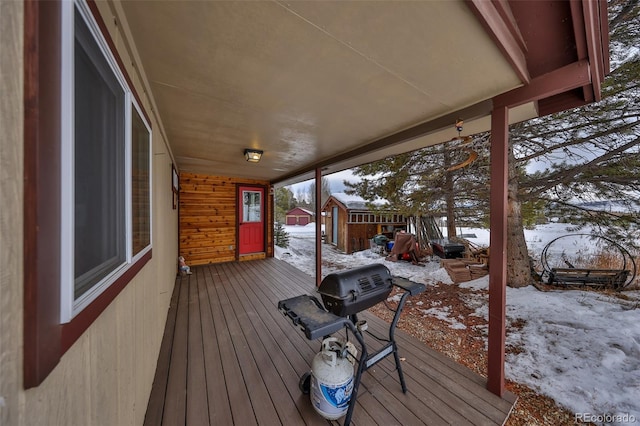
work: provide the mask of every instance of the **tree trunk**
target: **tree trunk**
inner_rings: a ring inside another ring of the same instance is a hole
[[[513,148],[510,142],[509,147],[508,170],[508,196],[507,239],[507,285],[518,288],[528,286],[532,281],[531,276],[529,256],[525,238],[521,212],[521,205],[518,196],[518,174],[515,165],[515,158],[513,152]]]
[[[449,191],[446,196],[447,214],[447,235],[449,238],[456,237],[457,233],[456,234],[456,229],[455,208],[454,203],[453,196],[449,196]]]
[[[456,236],[455,206],[454,187],[452,171],[445,171],[445,186],[444,191],[446,207],[447,225],[447,237],[451,238]],[[449,168],[451,164],[450,155],[448,149],[445,148],[444,153],[444,166],[445,170]]]

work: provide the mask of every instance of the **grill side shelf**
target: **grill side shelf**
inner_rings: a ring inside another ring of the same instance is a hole
[[[425,284],[419,283],[414,282],[402,277],[395,277],[395,275],[392,279],[395,286],[399,287],[408,292],[412,296],[416,295],[423,292],[426,288]]]
[[[330,335],[342,329],[350,320],[326,311],[315,297],[310,295],[301,295],[289,299],[278,301],[278,308],[284,315],[291,319],[293,324],[300,327],[304,332],[306,337],[310,340]]]

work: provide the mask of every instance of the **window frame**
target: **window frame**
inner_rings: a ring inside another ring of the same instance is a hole
[[[125,118],[129,120],[134,107],[149,131],[149,244],[134,257],[127,259],[127,265],[111,284],[66,323],[61,322],[62,300],[62,218],[62,163],[51,159],[63,154],[63,138],[70,136],[63,129],[63,100],[67,89],[61,65],[64,61],[62,45],[68,27],[63,17],[67,1],[53,0],[46,2],[25,2],[24,11],[24,241],[23,249],[24,267],[24,283],[23,384],[25,389],[38,386],[56,366],[62,356],[103,312],[152,257],[153,237],[153,178],[152,129],[151,122],[142,104],[97,7],[93,0],[77,1],[94,21],[93,34],[101,36],[126,84],[130,98]],[[125,176],[127,188],[131,188],[131,172]],[[125,219],[128,227],[132,227],[130,212]],[[127,203],[131,203],[131,189],[125,195]],[[127,244],[133,245],[127,233]],[[70,1],[73,12],[76,3]],[[130,125],[125,134],[130,137]]]
[[[149,145],[152,136],[148,122],[141,112],[138,104],[116,59],[100,29],[87,3],[77,0],[62,3],[61,87],[62,91],[61,131],[62,135],[61,145],[61,255],[61,323],[68,323],[98,297],[121,276],[125,273],[134,260],[132,248],[132,115],[135,110],[149,132]],[[124,143],[124,191],[117,195],[124,198],[124,234],[114,237],[124,239],[124,259],[119,264],[101,266],[107,270],[106,275],[79,296],[75,296],[74,246],[75,242],[75,207],[74,196],[75,174],[74,166],[75,162],[75,110],[74,106],[75,90],[75,77],[74,57],[76,46],[75,21],[77,12],[97,45],[99,52],[88,52],[101,54],[109,68],[98,71],[110,73],[124,94],[122,109],[124,128],[123,140],[118,142]],[[152,239],[149,245],[136,254],[136,258],[143,256],[145,252],[151,249]],[[149,175],[151,189],[151,169]]]

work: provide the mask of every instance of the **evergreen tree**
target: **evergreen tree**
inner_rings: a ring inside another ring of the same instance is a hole
[[[285,231],[283,223],[276,222],[274,228],[274,242],[277,247],[287,248],[289,244],[289,234]]]
[[[355,168],[353,174],[362,178],[357,182],[344,182],[348,193],[358,195],[368,200],[382,198],[388,201],[393,209],[407,216],[418,215],[447,216],[449,236],[454,236],[457,224],[469,226],[485,226],[488,222],[488,183],[489,155],[488,134],[480,134],[469,140],[455,138],[447,143],[428,147],[415,151],[402,154]],[[464,162],[472,153],[479,156],[470,166],[457,168],[455,166]]]
[[[274,210],[275,221],[278,222],[284,223],[286,218],[286,213],[293,208],[297,206],[297,201],[292,192],[289,188],[285,187],[280,187],[275,190]]]

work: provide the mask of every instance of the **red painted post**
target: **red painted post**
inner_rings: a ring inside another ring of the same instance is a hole
[[[492,111],[491,132],[491,178],[490,201],[490,268],[489,279],[488,370],[487,389],[499,396],[503,395],[505,388],[504,366],[505,352],[506,285],[507,219],[508,213],[507,194],[508,172],[508,107],[497,107]]]
[[[315,173],[315,196],[316,234],[316,287],[320,286],[322,279],[322,249],[321,222],[322,218],[321,211],[322,177],[320,168],[316,168]]]

